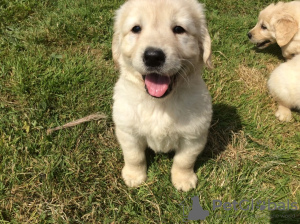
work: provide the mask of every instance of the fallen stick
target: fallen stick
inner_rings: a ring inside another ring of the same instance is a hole
[[[107,117],[103,114],[95,113],[77,120],[70,122],[61,126],[55,127],[56,128],[51,128],[47,130],[47,135],[50,135],[52,132],[63,129],[75,126],[80,124],[86,122],[93,120],[105,119]]]

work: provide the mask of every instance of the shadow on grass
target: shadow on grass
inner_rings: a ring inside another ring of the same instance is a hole
[[[279,210],[273,210],[275,211],[271,211],[270,216],[270,224],[279,224],[284,223],[295,224],[299,224],[300,222],[300,210],[283,210],[285,211]]]
[[[273,44],[264,49],[258,49],[257,47],[253,47],[253,50],[257,53],[261,53],[268,54],[274,57],[276,57],[280,60],[285,60],[283,56],[282,57],[282,52],[280,47],[277,44]]]
[[[11,219],[12,221],[11,217],[10,212],[7,210],[3,208],[0,208],[0,223],[10,223]]]
[[[242,128],[242,126],[240,118],[235,107],[223,104],[214,104],[213,107],[213,116],[210,130],[208,138],[207,144],[203,152],[199,156],[196,162],[195,167],[195,171],[196,171],[209,160],[215,158],[226,149],[227,145],[231,143],[233,134],[239,132]]]

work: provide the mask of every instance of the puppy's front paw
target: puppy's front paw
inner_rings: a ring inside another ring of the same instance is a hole
[[[142,184],[142,183],[146,181],[147,177],[146,172],[142,169],[135,169],[129,168],[125,166],[124,167],[122,171],[122,176],[124,180],[126,185],[129,187],[137,187]]]
[[[172,182],[175,187],[177,190],[188,191],[196,187],[197,181],[198,178],[197,178],[196,174],[192,171],[187,171],[175,170],[177,171],[172,171]]]
[[[290,109],[286,107],[280,106],[279,106],[277,111],[276,111],[275,115],[280,121],[284,121],[287,122],[292,120],[292,114]]]

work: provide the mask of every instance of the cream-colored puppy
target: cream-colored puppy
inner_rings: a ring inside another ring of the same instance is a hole
[[[292,119],[291,108],[296,108],[300,109],[300,55],[296,55],[295,57],[290,60],[278,66],[271,74],[267,84],[271,94],[275,99],[278,103],[278,109],[275,115],[279,120],[284,121],[289,121]]]
[[[116,127],[116,134],[124,155],[125,165],[122,171],[122,176],[126,184],[131,187],[135,187],[145,182],[147,169],[145,151],[148,146],[156,152],[168,152],[175,149],[174,161],[171,171],[171,176],[174,186],[179,190],[187,191],[196,186],[197,177],[194,171],[194,164],[198,155],[202,152],[206,143],[212,115],[211,97],[201,76],[204,64],[210,66],[211,40],[207,28],[203,6],[195,0],[128,0],[116,13],[112,50],[114,59],[120,68],[120,76],[115,86],[114,91],[113,119]]]
[[[300,1],[285,2],[279,2],[276,4],[272,4],[268,6],[260,12],[257,25],[248,33],[249,40],[254,43],[257,47],[261,49],[265,48],[271,44],[276,42],[281,48],[283,56],[288,59],[292,58],[296,54],[300,53],[300,34],[299,30],[300,26]]]

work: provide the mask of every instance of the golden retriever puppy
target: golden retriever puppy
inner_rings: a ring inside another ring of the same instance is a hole
[[[249,40],[255,44],[260,49],[265,48],[271,44],[276,43],[281,47],[282,53],[285,58],[290,59],[296,54],[300,53],[300,34],[299,30],[300,22],[300,1],[285,2],[279,2],[276,4],[272,4],[268,6],[260,12],[257,25],[248,33]]]
[[[113,56],[120,69],[120,76],[114,88],[113,119],[115,123],[117,138],[121,146],[124,155],[125,165],[122,171],[122,176],[126,184],[131,187],[135,187],[145,182],[147,169],[145,151],[148,146],[156,152],[161,152],[165,153],[174,150],[175,154],[171,171],[172,184],[179,190],[187,191],[196,186],[197,177],[194,171],[194,164],[197,157],[204,148],[206,143],[212,115],[211,97],[201,75],[204,65],[211,66],[211,40],[207,28],[205,15],[203,6],[195,0],[128,0],[116,13],[112,48]]]
[[[289,121],[292,119],[291,108],[296,108],[300,109],[300,55],[296,55],[295,57],[290,60],[278,66],[271,74],[267,84],[271,94],[275,99],[278,103],[278,109],[275,115],[281,121]]]

